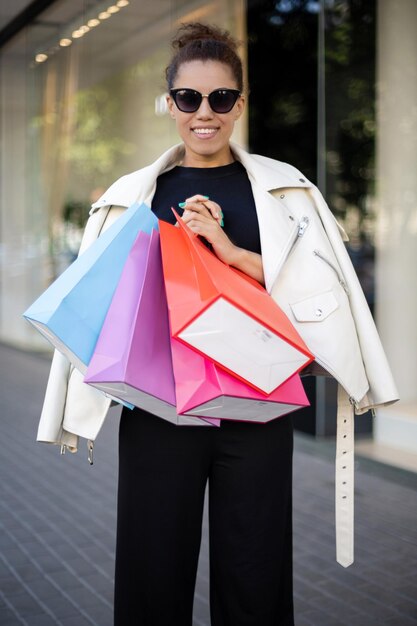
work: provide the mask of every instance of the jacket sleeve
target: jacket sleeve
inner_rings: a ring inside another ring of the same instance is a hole
[[[65,410],[67,384],[70,372],[70,363],[66,357],[55,349],[53,357],[43,406],[37,434],[37,441],[65,446],[72,452],[76,452],[78,445],[78,435],[63,431],[63,418]]]
[[[369,384],[369,391],[356,408],[356,413],[363,413],[372,408],[393,403],[399,398],[395,383],[375,324],[367,303],[361,286],[341,236],[340,228],[320,192],[314,185],[310,190],[317,210],[332,246],[350,294],[349,299],[353,317],[355,323],[365,369]]]
[[[53,358],[42,411],[37,436],[37,441],[62,445],[72,452],[76,452],[78,448],[78,436],[94,440],[100,429],[110,406],[111,400],[96,389],[84,383],[81,373],[72,366],[67,358],[56,350]],[[84,252],[103,231],[114,222],[126,208],[105,206],[91,214],[86,225],[79,253]]]

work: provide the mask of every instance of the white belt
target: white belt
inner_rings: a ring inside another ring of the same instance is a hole
[[[346,392],[339,383],[338,388],[338,400],[336,446],[335,496],[336,536],[336,561],[345,568],[353,563],[354,559],[354,408]]]

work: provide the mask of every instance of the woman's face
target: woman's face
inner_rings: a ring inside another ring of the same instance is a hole
[[[186,113],[179,110],[172,98],[168,95],[168,105],[171,116],[176,122],[178,132],[185,145],[185,154],[183,165],[193,167],[212,167],[230,164],[233,160],[229,145],[229,140],[233,130],[235,122],[243,112],[244,100],[242,96],[239,97],[230,112],[221,114],[213,112],[207,98],[203,98],[199,109],[192,113]],[[187,88],[195,90],[203,94],[209,94],[213,91],[222,88],[237,89],[237,85],[229,65],[216,61],[196,61],[185,62],[180,66],[174,83],[173,88]]]

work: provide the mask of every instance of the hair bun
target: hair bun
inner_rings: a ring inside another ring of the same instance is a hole
[[[181,24],[172,42],[173,54],[170,62],[165,71],[168,89],[172,88],[176,79],[179,69],[182,64],[194,61],[214,61],[228,65],[232,73],[239,91],[243,91],[243,75],[242,62],[237,52],[240,42],[233,37],[229,32],[214,25],[209,25],[197,22],[190,22]]]
[[[172,47],[179,50],[191,43],[206,40],[217,41],[223,43],[236,53],[239,43],[231,36],[229,32],[213,25],[208,25],[197,22],[191,22],[189,23],[181,24],[176,36],[172,43]]]

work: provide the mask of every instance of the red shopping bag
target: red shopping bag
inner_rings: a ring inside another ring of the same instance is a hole
[[[164,276],[170,317],[171,334],[210,359],[237,377],[267,395],[313,360],[313,356],[288,318],[263,287],[250,278],[220,261],[185,224],[177,215],[179,228],[160,220],[159,224]]]

